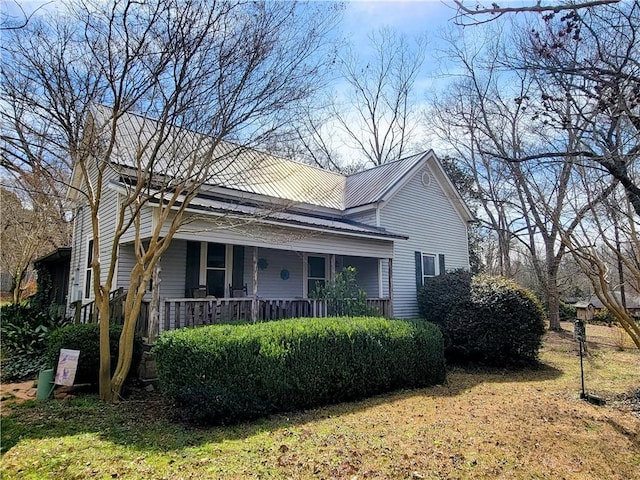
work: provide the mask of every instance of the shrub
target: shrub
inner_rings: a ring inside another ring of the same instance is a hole
[[[0,335],[2,343],[2,357],[1,380],[6,382],[11,381],[17,381],[36,377],[39,371],[47,366],[46,354],[47,342],[51,333],[65,323],[64,319],[59,319],[51,315],[46,307],[41,307],[39,303],[27,301],[19,304],[10,304],[0,308]]]
[[[527,290],[507,279],[482,275],[471,278],[469,274],[456,272],[428,279],[418,295],[420,310],[424,317],[440,326],[444,337],[446,358],[453,363],[464,363],[473,362],[492,366],[511,367],[536,362],[544,331],[544,313],[539,301]]]
[[[380,312],[377,309],[369,307],[366,300],[367,296],[365,292],[358,287],[356,279],[356,269],[353,267],[346,267],[335,275],[334,279],[322,286],[319,286],[312,294],[313,298],[326,300],[328,311],[331,316],[345,316],[349,317],[370,316],[380,316]]]
[[[29,302],[24,302],[19,304],[10,304],[0,308],[0,332],[2,340],[2,350],[5,356],[31,356],[36,357],[40,356],[46,351],[47,341],[50,333],[64,324],[63,320],[52,317],[46,309],[37,308]]]
[[[398,388],[416,387],[442,382],[445,377],[442,337],[436,326],[425,322],[396,321],[369,317],[355,318],[297,319],[246,325],[219,325],[165,332],[158,338],[152,350],[157,366],[162,390],[194,421],[201,423],[226,423],[254,417],[268,412],[304,408],[357,398]]]
[[[617,320],[614,314],[609,311],[605,306],[592,316],[592,319],[588,322],[594,324],[606,325],[610,326],[615,323]]]
[[[560,320],[563,321],[572,322],[576,320],[577,316],[576,306],[572,305],[562,302],[560,302],[559,307],[559,312]]]
[[[48,343],[47,354],[49,364],[54,367],[58,364],[60,348],[80,350],[77,370],[75,379],[75,383],[84,383],[97,384],[99,376],[100,353],[99,348],[99,324],[76,324],[61,328],[52,333]],[[119,340],[122,329],[122,325],[110,325],[110,343],[111,365],[112,372],[114,371],[118,361]],[[137,336],[134,341],[133,357],[129,377],[134,374],[142,357],[143,345],[141,337]]]

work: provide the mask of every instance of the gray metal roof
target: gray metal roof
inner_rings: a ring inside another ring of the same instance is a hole
[[[159,159],[153,166],[155,172],[179,178],[194,173],[187,170],[189,166],[200,161],[209,167],[207,184],[239,192],[261,195],[293,202],[318,206],[341,211],[345,209],[377,202],[391,189],[424,157],[423,153],[347,176],[224,141],[215,142],[213,138],[176,127],[164,127],[170,129],[161,143]],[[138,161],[144,168],[149,161],[149,153],[160,138],[158,121],[126,112],[117,122],[116,143],[112,160],[119,165],[136,168]],[[93,112],[96,128],[108,129],[112,113],[108,107],[95,106]],[[215,162],[202,162],[202,158],[216,158]]]
[[[347,176],[345,199],[345,208],[351,208],[376,202],[382,199],[386,193],[394,187],[424,156],[424,152],[396,161],[392,162]]]

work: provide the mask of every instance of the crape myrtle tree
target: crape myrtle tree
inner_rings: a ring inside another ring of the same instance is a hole
[[[57,163],[66,157],[75,170],[70,186],[77,189],[82,204],[90,211],[93,240],[92,268],[93,290],[100,323],[100,397],[106,401],[117,401],[130,367],[134,333],[142,300],[156,264],[185,220],[185,208],[212,175],[218,175],[241,149],[219,156],[225,138],[249,146],[264,142],[287,126],[291,109],[321,88],[325,65],[331,62],[328,33],[338,18],[340,6],[275,2],[172,0],[134,1],[123,0],[93,1],[75,0],[55,15],[33,17],[24,28],[12,30],[3,41],[2,96],[11,108],[2,108],[3,134],[15,154],[10,162],[29,166],[32,161]],[[113,285],[120,238],[133,231],[136,262],[130,274],[117,367],[111,377],[109,351],[109,293]],[[114,239],[107,245],[100,244],[105,181],[122,151],[126,152],[127,175],[133,178],[118,198]],[[151,202],[158,207],[154,230],[142,241],[140,234],[140,210]],[[140,124],[125,151],[116,140],[134,118]],[[31,148],[44,137],[49,150],[43,159],[33,160],[30,155]],[[155,119],[150,132],[145,118]]]

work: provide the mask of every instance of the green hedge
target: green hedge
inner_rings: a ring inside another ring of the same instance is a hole
[[[482,275],[474,277],[465,272],[455,272],[428,279],[417,295],[421,315],[427,320],[437,324],[442,330],[445,343],[445,354],[448,361],[454,363],[477,363],[494,366],[511,367],[530,364],[536,362],[545,329],[544,320],[544,312],[540,303],[528,290],[505,278]]]
[[[201,423],[226,423],[258,416],[270,412],[304,408],[358,398],[399,388],[419,387],[443,382],[445,378],[442,337],[438,328],[431,324],[363,317],[357,318],[298,319],[238,326],[220,325],[164,332],[157,340],[152,350],[157,365],[161,387],[166,395],[178,404],[191,420]]]
[[[50,365],[54,367],[58,364],[60,348],[80,350],[78,366],[74,383],[79,384],[87,383],[98,384],[100,359],[99,344],[99,324],[76,324],[61,328],[53,332],[49,339],[47,350],[47,357]],[[110,325],[110,340],[111,368],[113,373],[117,364],[120,335],[122,331],[122,325]],[[143,354],[143,343],[141,337],[137,336],[134,341],[133,357],[129,377],[135,374]]]

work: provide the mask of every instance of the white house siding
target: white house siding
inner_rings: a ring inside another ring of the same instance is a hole
[[[88,205],[84,204],[76,210],[76,216],[74,225],[73,244],[71,263],[71,278],[68,298],[70,302],[82,299],[85,303],[94,299],[93,288],[89,299],[84,299],[84,292],[87,268],[87,249],[89,240],[93,238],[91,213]],[[115,235],[116,219],[114,212],[118,201],[116,192],[110,189],[103,189],[98,215],[99,223],[100,249],[99,258],[101,265],[101,282],[105,281],[107,276],[111,257],[111,250]],[[110,169],[106,169],[103,176],[103,182],[107,183],[110,179],[116,176],[115,172]],[[95,186],[98,170],[94,170],[91,180]],[[111,285],[114,290],[116,285]]]
[[[132,243],[125,245],[120,245],[118,257],[118,267],[116,287],[122,287],[126,289],[128,288],[130,279],[130,274],[135,264],[135,256]]]
[[[351,214],[348,214],[346,218],[353,221],[373,226],[377,226],[377,221],[376,208],[374,207],[371,209]]]
[[[342,260],[342,266],[344,267],[353,266],[356,270],[356,278],[358,285],[358,287],[366,292],[368,298],[379,298],[378,267],[378,259],[372,258],[345,256]]]
[[[267,264],[266,268],[258,271],[258,296],[268,298],[294,298],[303,296],[303,257],[301,253],[283,250],[258,248],[258,258],[266,260]],[[248,295],[252,295],[253,287],[253,251],[251,247],[246,247],[244,257],[244,281],[247,285]],[[289,272],[289,277],[286,281],[281,278],[281,273],[284,268]]]
[[[91,217],[87,206],[76,209],[73,227],[73,232],[72,249],[70,263],[70,276],[68,298],[69,303],[84,299],[84,290],[86,270],[88,240],[91,236]]]
[[[185,294],[186,270],[186,241],[174,239],[163,255],[160,262],[160,299],[169,298],[182,298]]]
[[[468,268],[469,264],[466,224],[447,198],[436,180],[428,165],[405,183],[382,207],[380,213],[381,227],[409,236],[408,240],[395,241],[393,261],[393,313],[396,318],[410,318],[418,316],[416,296],[415,251],[445,255],[445,265],[447,270],[459,268]],[[431,181],[427,187],[422,182],[422,174],[425,170],[430,174]]]
[[[140,211],[140,238],[147,238],[151,235],[154,223],[153,222],[153,217],[155,208],[147,205],[143,207]],[[131,242],[135,240],[135,229],[132,227],[125,232],[121,238],[121,242]],[[125,217],[129,218],[130,216],[128,212],[125,212]]]

